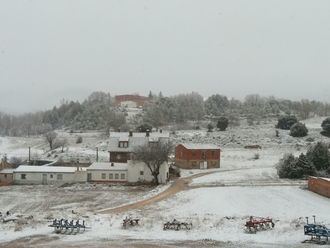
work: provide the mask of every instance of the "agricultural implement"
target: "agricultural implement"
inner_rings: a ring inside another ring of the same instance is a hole
[[[250,216],[249,220],[247,221],[246,222],[245,227],[247,232],[251,233],[255,233],[258,231],[265,230],[269,229],[274,228],[275,225],[272,219],[272,218],[267,217],[267,218],[260,217],[256,217]]]
[[[311,239],[303,241],[303,243],[308,243],[323,244],[327,244],[329,241],[330,233],[330,229],[328,228],[324,225],[316,224],[315,215],[313,216],[314,222],[315,223],[309,223],[308,219],[310,218],[306,217],[307,224],[304,227],[304,234],[311,237]]]
[[[59,219],[61,220],[54,219],[49,227],[52,227],[56,233],[71,234],[75,233],[76,234],[84,231],[89,228],[87,226],[86,228],[85,221],[82,221],[82,223],[78,220],[75,221],[73,220],[70,221],[66,219]]]
[[[186,230],[191,230],[192,228],[192,223],[184,222],[180,222],[175,219],[171,222],[166,222],[163,226],[163,230],[175,230],[177,231],[185,229]]]
[[[137,218],[127,217],[123,220],[123,223],[122,224],[124,229],[125,229],[131,226],[135,226],[139,225],[139,223],[140,219]]]

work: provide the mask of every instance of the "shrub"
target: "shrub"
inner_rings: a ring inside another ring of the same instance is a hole
[[[290,129],[294,124],[298,122],[296,117],[292,115],[285,115],[287,116],[283,116],[278,119],[278,124],[277,122],[276,128],[287,130],[291,130]]]
[[[208,132],[212,132],[214,128],[214,127],[210,122],[207,126]]]
[[[291,126],[290,131],[290,135],[293,137],[304,137],[308,134],[308,130],[305,125],[305,124],[298,122],[296,123],[295,124]]]
[[[324,143],[320,142],[318,142],[318,143],[310,148],[307,152],[307,154],[306,154],[308,159],[312,164],[315,168],[317,170],[326,170],[330,168],[329,161],[330,163],[330,157],[328,147],[328,145]]]
[[[323,130],[321,133],[321,134],[325,136],[330,137],[330,117],[329,117],[324,120],[323,121],[321,125],[321,126]]]
[[[253,126],[254,124],[254,122],[256,119],[254,115],[248,115],[247,118],[247,122],[249,126]]]
[[[280,178],[299,179],[300,179],[306,176],[315,175],[315,170],[313,166],[311,164],[306,155],[302,154],[297,158],[296,158],[291,154],[286,154],[280,161],[277,167],[277,171]]]
[[[217,128],[221,131],[225,131],[228,126],[229,122],[228,118],[224,117],[220,117],[217,123]]]
[[[78,136],[76,140],[76,144],[79,144],[83,142],[83,140],[82,136]]]
[[[145,132],[150,131],[151,133],[152,129],[152,126],[149,124],[145,124],[147,123],[143,124],[137,127],[137,131],[140,132]]]

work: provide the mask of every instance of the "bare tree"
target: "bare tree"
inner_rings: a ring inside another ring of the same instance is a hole
[[[48,144],[49,144],[50,150],[53,150],[54,139],[55,140],[57,136],[57,133],[53,131],[49,131],[51,132],[48,132],[45,134],[45,138]]]
[[[61,138],[56,138],[55,143],[54,141],[54,146],[52,147],[56,148],[61,147],[61,151],[63,154],[64,150],[64,146],[65,148],[68,144],[68,142],[67,138],[63,138],[65,137]]]
[[[153,181],[157,186],[159,183],[158,176],[160,172],[160,169],[164,162],[168,162],[170,153],[171,153],[173,147],[172,143],[168,142],[158,142],[153,144],[149,144],[136,148],[134,152],[134,156],[136,160],[144,162],[148,167],[153,177],[154,177]]]

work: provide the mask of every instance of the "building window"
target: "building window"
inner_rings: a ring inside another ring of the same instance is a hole
[[[144,175],[144,171],[140,171],[140,175],[143,176]]]
[[[104,173],[102,173],[101,176],[102,179],[106,179],[106,174]]]
[[[53,174],[50,174],[50,178],[52,179],[53,178]]]
[[[26,178],[26,174],[21,174],[21,179],[25,180]]]
[[[121,179],[125,179],[125,174],[123,172],[121,175]]]
[[[118,146],[121,148],[127,148],[128,146],[128,142],[126,141],[122,142],[124,141],[120,141]]]
[[[109,179],[113,179],[113,174],[111,172],[109,175]]]
[[[63,174],[57,174],[57,180],[63,180]]]
[[[115,175],[115,179],[119,179],[119,174],[116,173]]]

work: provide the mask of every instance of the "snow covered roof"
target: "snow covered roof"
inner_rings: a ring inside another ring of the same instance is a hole
[[[330,178],[325,178],[321,177],[321,179],[325,180],[330,182]]]
[[[0,174],[12,174],[14,170],[14,169],[7,168],[7,169],[0,170]]]
[[[151,132],[149,133],[149,137],[156,138],[169,138],[170,134],[169,132],[164,132],[164,131],[162,132]],[[115,137],[119,138],[120,137],[129,137],[129,132],[110,132],[110,138]],[[146,137],[146,133],[144,132],[133,132],[132,134],[133,136],[131,137]]]
[[[87,171],[94,170],[127,170],[127,163],[119,163],[101,162],[94,162],[92,165],[87,168]]]
[[[26,165],[22,165],[20,166],[14,170],[15,173],[19,172],[19,173],[23,172],[32,173],[73,173],[77,171],[77,168],[75,167],[69,167],[51,166],[34,166]]]
[[[210,144],[194,143],[186,143],[182,144],[185,148],[194,150],[195,149],[220,149],[220,147],[216,145]]]

